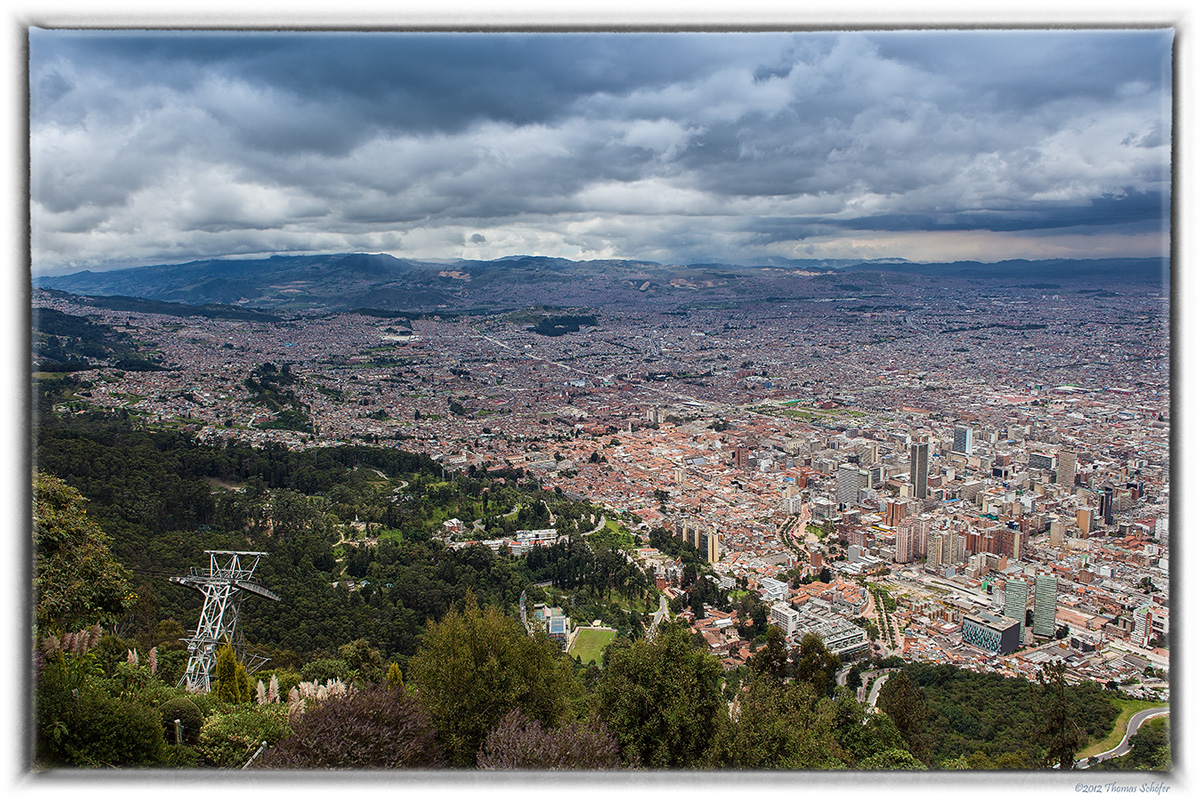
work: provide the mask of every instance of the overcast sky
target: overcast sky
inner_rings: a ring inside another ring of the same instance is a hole
[[[635,34],[253,33],[29,31],[32,262],[35,274],[175,262],[213,256],[356,251],[420,258],[494,258],[515,254],[753,264],[765,258],[899,258],[933,260],[1166,255],[1171,143],[1171,31],[984,31]]]

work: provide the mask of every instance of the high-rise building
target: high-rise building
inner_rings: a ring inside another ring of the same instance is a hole
[[[923,558],[927,555],[929,535],[932,527],[932,520],[927,516],[922,515],[913,520],[913,555],[918,558]]]
[[[928,477],[929,447],[929,442],[914,442],[910,445],[910,483],[913,488],[913,496],[919,499],[925,499],[928,493],[927,484]]]
[[[953,452],[969,455],[973,453],[973,432],[972,428],[965,426],[956,426],[954,430],[954,435]]]
[[[733,452],[733,464],[735,469],[742,470],[748,469],[750,464],[750,448],[743,446],[737,446]]]
[[[915,553],[914,540],[914,520],[910,518],[902,519],[895,529],[896,535],[894,558],[897,563],[907,564],[913,561]]]
[[[959,533],[953,533],[951,536],[950,562],[956,564],[966,561],[967,550],[966,545],[967,538],[965,534]]]
[[[1058,484],[1065,488],[1067,492],[1073,491],[1076,473],[1076,453],[1064,450],[1060,450],[1058,454],[1058,462],[1056,478]]]
[[[1104,486],[1101,497],[1100,514],[1106,526],[1110,526],[1113,524],[1114,512],[1114,487],[1110,486]]]
[[[1034,618],[1033,631],[1035,636],[1048,637],[1053,636],[1055,629],[1055,619],[1057,608],[1057,576],[1047,575],[1038,574],[1035,579],[1034,602]]]
[[[1076,523],[1081,533],[1081,538],[1087,538],[1091,531],[1093,520],[1094,509],[1090,507],[1078,508],[1076,514]]]
[[[993,653],[1002,654],[1012,652],[1020,647],[1020,622],[1004,616],[997,616],[985,611],[981,611],[974,614],[964,614],[961,632],[963,642]]]
[[[927,541],[926,566],[931,569],[936,569],[951,562],[951,534],[947,531],[937,531],[930,534]]]
[[[1050,528],[1049,539],[1051,546],[1060,546],[1065,536],[1066,526],[1066,522],[1060,518],[1056,517],[1051,521]]]
[[[1024,643],[1024,627],[1028,602],[1028,583],[1023,580],[1012,578],[1006,581],[1005,590],[1005,598],[1003,616],[1017,620],[1020,624],[1018,638],[1019,642]]]
[[[697,548],[702,556],[710,563],[718,562],[720,557],[719,548],[720,538],[719,534],[710,531],[699,533]]]
[[[837,503],[849,506],[857,505],[859,489],[866,483],[860,479],[860,471],[856,464],[844,463],[839,468],[837,474]]]
[[[1151,611],[1149,605],[1144,605],[1133,611],[1133,619],[1134,627],[1129,641],[1137,646],[1144,648],[1148,647],[1152,633],[1151,628]]]
[[[885,516],[885,524],[893,528],[898,526],[902,520],[908,516],[909,505],[908,501],[899,499],[890,498],[886,501]]]

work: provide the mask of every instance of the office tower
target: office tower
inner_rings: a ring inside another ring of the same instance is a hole
[[[953,452],[969,455],[973,453],[973,432],[970,427],[962,426],[956,426],[954,430],[954,437]]]
[[[859,470],[856,465],[849,463],[843,463],[839,468],[837,474],[837,500],[839,504],[848,505],[853,505],[857,503],[859,487]]]
[[[749,469],[750,453],[749,447],[739,446],[734,449],[733,456],[733,462],[735,469],[744,470]]]
[[[908,502],[903,500],[895,499],[888,499],[886,503],[885,518],[885,524],[893,528],[898,526],[908,515]]]
[[[951,557],[951,546],[950,535],[948,531],[937,531],[929,535],[927,543],[926,566],[932,569],[936,569],[945,564],[950,563]]]
[[[1019,640],[1023,645],[1027,603],[1028,605],[1028,582],[1019,579],[1011,578],[1006,581],[1003,616],[1020,621]]]
[[[1134,625],[1129,642],[1143,648],[1148,647],[1152,633],[1151,618],[1151,611],[1149,605],[1144,605],[1133,611],[1133,621]]]
[[[929,449],[929,442],[913,442],[910,447],[910,483],[913,488],[913,496],[922,500],[926,498],[928,492],[927,488]]]
[[[1094,511],[1091,507],[1077,508],[1076,517],[1076,523],[1080,530],[1081,534],[1081,538],[1087,538],[1091,531]]]
[[[961,533],[953,533],[951,537],[950,561],[955,564],[961,563],[966,560],[966,536]]]
[[[714,532],[703,532],[699,534],[697,548],[700,552],[701,556],[709,563],[716,563],[719,559],[719,547],[720,535]]]
[[[1106,526],[1110,526],[1113,524],[1114,504],[1114,487],[1105,485],[1101,499],[1100,513]]]
[[[1055,631],[1055,619],[1057,607],[1057,576],[1038,574],[1035,580],[1034,603],[1034,620],[1033,631],[1035,636],[1052,637]]]
[[[926,515],[913,519],[913,530],[914,534],[913,543],[913,553],[915,557],[922,558],[926,556],[928,551],[928,541],[932,524],[931,520]]]
[[[915,553],[914,540],[914,530],[913,519],[902,519],[896,527],[896,538],[894,552],[894,558],[897,563],[908,563],[912,561]]]
[[[1019,560],[1023,557],[1026,541],[1026,536],[1024,532],[1018,529],[1006,528],[1001,530],[1001,545],[1000,554],[1014,559]]]
[[[1064,450],[1060,450],[1058,456],[1058,463],[1056,480],[1067,492],[1071,492],[1075,483],[1076,469],[1076,453]]]

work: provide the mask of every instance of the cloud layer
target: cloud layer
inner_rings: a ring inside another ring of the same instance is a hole
[[[45,272],[178,261],[226,254],[367,251],[422,258],[491,258],[513,254],[749,263],[767,257],[903,257],[920,260],[1165,254],[1170,190],[1171,31],[979,31],[635,34],[257,33],[34,31],[30,33],[31,210],[34,271]]]

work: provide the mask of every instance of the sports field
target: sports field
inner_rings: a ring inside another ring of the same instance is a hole
[[[574,642],[569,652],[572,657],[579,656],[581,663],[586,665],[591,661],[595,661],[599,667],[603,650],[615,637],[615,631],[607,630],[599,630],[583,629],[578,631]]]

